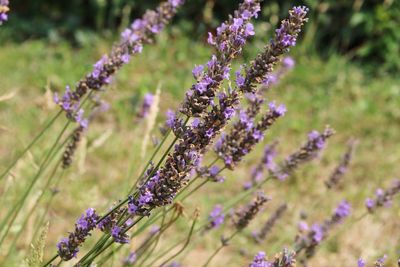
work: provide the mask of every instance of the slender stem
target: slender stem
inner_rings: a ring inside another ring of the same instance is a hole
[[[168,138],[169,135],[171,131],[170,129],[165,135],[162,140],[157,146],[152,155],[146,164],[135,183],[131,188],[129,192],[129,195],[135,189],[138,183],[143,176],[153,160],[165,142]],[[130,179],[131,175],[132,177],[133,168],[131,168],[131,170],[129,173],[128,178]]]
[[[15,165],[19,160],[19,159],[25,155],[25,153],[29,151],[32,147],[44,134],[56,120],[62,113],[62,110],[60,110],[44,127],[41,131],[28,145],[7,168],[0,176],[0,180],[2,180],[9,172]]]
[[[23,206],[24,203],[28,197],[31,191],[48,164],[46,163],[51,162],[51,160],[53,155],[55,149],[59,141],[66,130],[69,124],[69,121],[64,127],[62,131],[57,138],[55,142],[46,156],[40,167],[38,172],[33,179],[25,192],[22,197],[10,210],[13,215],[10,220],[4,234],[1,239],[0,242],[0,248],[9,231],[14,221],[21,210]],[[4,229],[3,228],[5,223],[6,224],[8,220],[7,216],[4,221],[2,223],[0,228]]]
[[[196,215],[193,221],[191,228],[185,243],[181,249],[166,260],[159,265],[162,266],[163,266],[184,251],[189,244],[194,230],[194,227],[197,221],[198,217],[198,215]],[[157,258],[151,262],[148,266],[150,267],[160,258]]]
[[[41,193],[38,198],[35,202],[33,206],[29,211],[22,224],[19,230],[15,236],[10,246],[5,258],[1,261],[4,263],[8,258],[14,250],[15,246],[27,223],[39,204],[42,198],[45,194],[58,168],[61,163],[61,161],[59,161],[53,169],[49,179],[48,180],[45,186],[42,190]],[[39,228],[41,225],[40,223]],[[62,176],[61,174],[60,177]]]
[[[203,267],[207,267],[209,264],[214,258],[224,247],[228,245],[227,243],[234,238],[236,234],[240,232],[240,230],[236,230],[231,236],[224,240],[220,247],[218,247],[216,251],[212,254],[203,266]]]

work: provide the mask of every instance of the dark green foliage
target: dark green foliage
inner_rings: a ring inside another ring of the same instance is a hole
[[[392,0],[379,1],[375,0],[366,1],[362,0],[304,0],[300,1],[286,0],[280,1],[264,1],[261,21],[270,28],[274,27],[292,5],[307,5],[311,10],[311,16],[305,39],[307,48],[316,50],[323,56],[327,56],[334,52],[339,52],[359,61],[369,70],[381,74],[387,72],[397,72],[400,68],[400,32],[398,28],[400,24],[400,1]],[[130,20],[141,15],[146,9],[155,7],[160,0],[75,0],[63,1],[41,0],[30,1],[20,0],[13,0],[11,4],[10,21],[0,30],[0,41],[13,39],[19,41],[34,38],[47,38],[53,42],[57,42],[61,39],[67,39],[78,45],[93,42],[94,33],[114,33],[128,24]],[[233,11],[239,1],[233,0],[189,0],[176,18],[180,31],[189,35],[196,39],[204,39],[206,31],[213,29]]]

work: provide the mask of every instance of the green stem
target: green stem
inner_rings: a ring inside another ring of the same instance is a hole
[[[11,219],[9,222],[4,234],[1,239],[0,242],[0,248],[8,233],[14,221],[21,210],[23,206],[23,205],[37,181],[46,168],[48,164],[46,163],[50,163],[53,155],[55,149],[62,136],[66,130],[69,124],[69,122],[66,124],[48,153],[47,154],[39,169],[38,173],[35,176],[29,185],[27,189],[20,200],[12,207],[8,213],[9,214],[13,214]],[[2,223],[0,228],[3,229],[4,225],[7,223],[8,219],[7,216],[4,221]]]
[[[0,176],[0,180],[2,180],[16,164],[19,160],[19,159],[25,155],[25,153],[29,151],[32,147],[44,134],[50,127],[55,121],[62,113],[62,110],[60,110],[45,126],[41,131],[31,142],[17,157],[7,168]]]
[[[196,217],[194,219],[187,238],[186,241],[181,249],[166,260],[159,265],[162,266],[163,266],[184,251],[189,244],[194,230],[194,227],[197,221],[198,217],[198,215],[196,215]],[[159,259],[158,257],[154,260],[148,265],[146,265],[150,267]]]
[[[53,169],[51,175],[42,191],[35,203],[28,213],[23,222],[21,227],[14,238],[10,246],[5,258],[2,261],[3,263],[6,262],[9,257],[14,250],[15,246],[27,223],[39,204],[42,198],[45,194],[46,193],[49,186],[61,162],[60,160]],[[39,224],[39,227],[41,227],[41,224]]]
[[[239,230],[236,230],[231,236],[224,240],[220,247],[218,247],[216,251],[212,254],[203,266],[203,267],[207,267],[209,264],[214,258],[224,247],[228,245],[227,243],[233,239],[238,232],[239,234]]]

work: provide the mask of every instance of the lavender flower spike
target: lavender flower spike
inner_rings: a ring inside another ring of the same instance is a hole
[[[285,204],[281,204],[283,205],[280,205],[265,223],[261,230],[258,233],[254,233],[253,236],[256,242],[260,242],[266,238],[267,236],[271,231],[271,230],[278,220],[282,217],[283,213],[287,210],[287,205]]]
[[[215,228],[217,228],[224,223],[225,216],[223,213],[223,209],[222,205],[216,205],[211,212],[209,216],[209,221],[210,221],[207,227],[205,228],[208,230]]]
[[[266,259],[265,253],[261,251],[256,254],[252,263],[250,263],[249,267],[295,267],[296,265],[296,253],[287,249],[284,249],[283,251],[275,255],[274,259],[270,261]]]
[[[234,222],[235,225],[238,230],[241,230],[247,227],[247,226],[255,217],[260,211],[262,206],[270,199],[263,194],[262,192],[258,193],[256,199],[246,207],[242,210],[236,211],[236,219]]]
[[[379,188],[376,192],[375,197],[376,198],[368,198],[365,202],[366,207],[369,212],[372,213],[378,208],[381,207],[387,207],[391,205],[392,200],[394,196],[400,193],[400,180],[396,179],[394,181],[392,186],[385,190]]]
[[[250,36],[255,35],[250,21],[252,17],[256,17],[260,9],[260,0],[253,0],[251,1],[245,0],[234,13],[234,16],[230,18],[219,27],[215,37],[210,32],[209,37],[209,44],[215,47],[217,51],[216,55],[213,55],[211,59],[207,64],[207,71],[204,71],[204,66],[196,66],[193,70],[193,74],[197,82],[196,84],[192,85],[191,89],[187,92],[185,100],[181,108],[181,112],[188,116],[200,117],[206,110],[212,102],[219,88],[224,80],[229,78],[229,73],[232,60],[238,56],[241,52],[243,47]]]
[[[365,267],[366,266],[366,262],[361,258],[359,258],[357,262],[357,266],[360,267]]]
[[[325,185],[326,185],[328,189],[330,189],[337,185],[346,172],[352,158],[356,144],[356,140],[350,140],[348,143],[348,147],[339,164],[334,170],[333,172],[327,181],[325,181]]]
[[[100,217],[95,213],[95,209],[89,208],[84,215],[82,215],[80,219],[78,219],[76,223],[74,232],[69,234],[68,238],[63,238],[57,245],[58,250],[58,254],[62,260],[67,261],[77,256],[77,254],[79,251],[79,247],[86,239],[90,234],[90,233],[96,226],[97,221]]]
[[[2,23],[8,20],[8,16],[7,14],[9,10],[9,0],[0,0],[0,25],[2,25]]]
[[[298,166],[312,160],[318,156],[320,152],[324,147],[327,139],[334,134],[334,130],[328,127],[327,126],[322,134],[318,133],[320,132],[314,131],[310,132],[308,136],[308,140],[300,149],[300,150],[295,152],[288,157],[278,169],[274,174],[277,179],[283,180],[290,176]]]
[[[307,227],[303,228],[300,232],[296,237],[295,241],[296,245],[296,252],[299,253],[304,250],[306,258],[309,258],[313,256],[316,248],[327,236],[332,228],[336,225],[342,223],[344,219],[350,215],[351,210],[351,206],[347,201],[343,200],[339,204],[333,213],[330,218],[326,219],[322,224],[314,224],[310,229]]]
[[[112,50],[109,54],[102,57],[93,67],[93,71],[87,75],[76,84],[75,90],[71,91],[68,88],[62,100],[56,97],[55,101],[66,113],[69,119],[76,121],[75,117],[82,98],[89,91],[98,91],[104,86],[110,83],[112,77],[123,65],[129,62],[131,56],[142,51],[143,44],[154,42],[155,37],[169,22],[176,13],[178,7],[184,2],[181,0],[170,0],[160,4],[155,11],[147,11],[142,18],[134,21],[131,26],[122,32],[120,43],[114,46]]]
[[[154,95],[150,93],[147,93],[144,97],[142,105],[140,110],[137,116],[140,118],[144,118],[147,117],[148,114],[152,105],[154,99]]]

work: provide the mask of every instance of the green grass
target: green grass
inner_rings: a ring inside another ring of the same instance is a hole
[[[296,68],[276,87],[267,94],[268,99],[284,103],[288,108],[288,114],[276,124],[264,140],[264,144],[276,139],[280,141],[278,158],[283,158],[302,144],[311,129],[322,130],[325,125],[330,125],[338,132],[329,142],[327,149],[319,159],[303,167],[285,184],[274,181],[267,183],[266,192],[274,198],[259,219],[216,258],[213,266],[241,266],[248,262],[257,251],[264,250],[270,255],[277,253],[282,245],[290,245],[295,235],[299,212],[303,210],[309,214],[308,221],[321,220],[328,215],[337,203],[344,197],[352,202],[356,214],[362,214],[364,198],[372,194],[377,186],[389,186],[390,179],[399,174],[400,138],[398,127],[400,120],[399,103],[400,89],[399,80],[392,77],[370,77],[365,75],[359,67],[334,54],[327,60],[322,60],[300,48],[292,52],[297,62]],[[212,52],[204,44],[195,43],[184,37],[170,38],[163,34],[155,46],[146,46],[143,54],[135,58],[120,73],[104,94],[104,98],[111,104],[111,109],[91,125],[86,141],[87,146],[80,149],[73,167],[67,171],[60,184],[48,218],[50,226],[45,255],[49,258],[55,251],[55,243],[72,228],[75,220],[85,208],[92,206],[101,211],[120,198],[127,189],[125,179],[129,167],[133,167],[135,173],[139,173],[146,158],[139,156],[144,124],[133,120],[139,101],[146,91],[154,92],[159,83],[163,86],[158,121],[162,122],[167,108],[176,109],[192,82],[191,70],[195,64],[205,63]],[[46,86],[53,91],[62,91],[66,84],[73,84],[88,71],[96,60],[109,50],[110,44],[103,41],[92,46],[75,49],[64,43],[53,46],[41,41],[31,41],[20,44],[11,43],[2,45],[0,49],[0,97],[13,92],[12,98],[0,102],[0,164],[5,167],[28,143],[40,130],[45,121],[58,111],[46,94]],[[399,204],[395,202],[393,207],[368,217],[356,225],[342,225],[346,230],[325,243],[313,260],[311,266],[346,266],[354,265],[359,255],[372,260],[386,253],[393,261],[400,247],[399,236],[393,234],[398,228]],[[226,172],[227,180],[225,184],[211,184],[199,192],[185,206],[185,211],[189,216],[198,205],[204,218],[215,203],[224,203],[242,190],[241,185],[247,178],[250,166],[257,163],[263,150],[260,144],[235,172]],[[55,138],[54,128],[16,167],[13,172],[14,176],[2,184],[1,194],[5,195],[4,202],[8,206],[26,185],[50,140]],[[351,137],[357,138],[360,142],[341,191],[326,193],[323,183],[345,150],[345,142]],[[288,201],[289,211],[262,246],[253,245],[247,235],[267,218],[269,213],[283,201]],[[232,229],[225,228],[199,240],[183,261],[188,266],[197,266],[207,258],[219,244],[219,234],[229,235]],[[22,238],[9,266],[19,266],[27,251],[38,218],[35,214],[24,233],[27,238]],[[161,244],[182,238],[191,225],[186,218],[181,218],[175,231],[169,231]],[[242,61],[249,60],[262,46],[257,42],[249,46]],[[93,147],[108,131],[110,135],[100,147]],[[242,248],[246,248],[247,256],[240,256],[238,252]],[[18,222],[11,230],[15,233],[19,227]],[[134,239],[131,247],[136,248],[138,242]],[[27,205],[34,203],[35,193]],[[54,127],[61,128],[62,120]],[[318,202],[318,209],[310,210]],[[45,205],[41,204],[38,212],[42,211]],[[118,265],[120,258],[113,260]],[[5,190],[12,185],[6,195]],[[159,135],[155,128],[154,135]],[[0,257],[6,252],[0,252]]]

